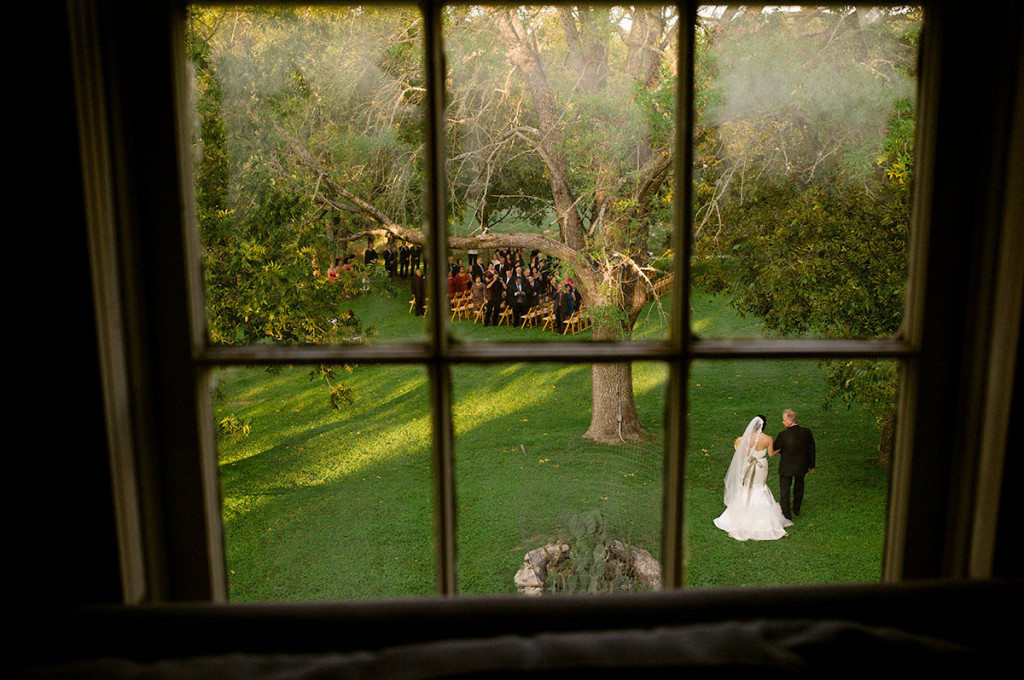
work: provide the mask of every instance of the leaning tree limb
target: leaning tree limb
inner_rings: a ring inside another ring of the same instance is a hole
[[[377,223],[390,234],[406,242],[425,245],[427,238],[423,231],[406,227],[396,222],[380,209],[348,189],[332,177],[332,172],[315,158],[309,150],[290,134],[283,133],[288,141],[291,154],[296,161],[318,176],[321,183],[321,189],[325,189],[356,208],[365,216]],[[557,240],[538,234],[520,232],[510,233],[490,233],[465,237],[449,236],[447,240],[449,247],[456,250],[464,250],[490,248],[522,248],[526,250],[539,250],[574,265],[577,269],[587,265],[581,253]],[[362,232],[363,236],[381,232]]]

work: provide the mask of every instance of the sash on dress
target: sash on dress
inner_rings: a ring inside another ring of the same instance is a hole
[[[749,455],[747,458],[747,462],[742,479],[742,485],[747,486],[747,497],[746,502],[749,504],[751,498],[754,480],[757,468],[765,466],[765,459]]]

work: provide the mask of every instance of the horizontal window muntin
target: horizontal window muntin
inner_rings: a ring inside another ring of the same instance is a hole
[[[653,359],[668,360],[690,358],[769,357],[793,358],[830,357],[911,357],[918,352],[913,344],[900,340],[815,340],[767,339],[762,340],[694,340],[681,350],[660,342],[570,343],[548,344],[513,343],[451,343],[441,350],[424,344],[355,346],[210,347],[199,350],[195,359],[198,365],[246,364],[251,363],[309,363],[330,360],[346,360],[361,363],[383,362],[392,363],[429,363],[434,361],[480,363],[506,362],[511,355],[522,361],[592,362]]]

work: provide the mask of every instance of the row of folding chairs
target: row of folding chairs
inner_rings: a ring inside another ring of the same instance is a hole
[[[473,317],[473,322],[483,322],[483,312],[474,308],[470,291],[457,293],[451,298],[450,307],[452,314],[452,321]],[[528,314],[524,316],[522,327],[532,327],[539,323],[543,323],[545,329],[552,328],[555,321],[554,308],[554,301],[548,301],[532,308]],[[673,275],[669,274],[654,281],[652,285],[654,297],[661,297],[670,291]],[[582,326],[584,330],[592,324],[580,310],[570,318],[577,317],[575,322],[576,326]],[[511,325],[511,311],[508,307],[503,305],[499,326],[503,322]],[[409,314],[413,313],[415,306],[415,300],[410,298],[409,307]],[[574,334],[580,331],[574,330]]]
[[[660,297],[668,293],[671,287],[672,279],[672,275],[671,273],[658,279],[653,282],[653,292],[656,297]]]
[[[543,330],[552,330],[558,332],[555,326],[557,319],[554,301],[547,301],[532,308],[521,318],[520,328],[541,326]],[[454,294],[450,301],[451,321],[470,319],[475,323],[482,323],[484,319],[484,310],[474,308],[470,291]],[[576,309],[569,318],[562,321],[562,334],[576,334],[592,327],[592,322],[583,309]],[[498,316],[498,326],[503,325],[511,326],[513,322],[512,308],[504,304]],[[409,314],[413,313],[415,306],[415,299],[409,299]]]

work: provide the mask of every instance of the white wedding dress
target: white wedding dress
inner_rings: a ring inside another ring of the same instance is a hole
[[[725,531],[735,540],[777,540],[787,535],[785,528],[794,524],[783,516],[780,504],[776,501],[766,482],[768,471],[767,449],[752,450],[760,430],[760,418],[755,418],[740,441],[726,477],[725,510],[714,522],[717,527]]]

